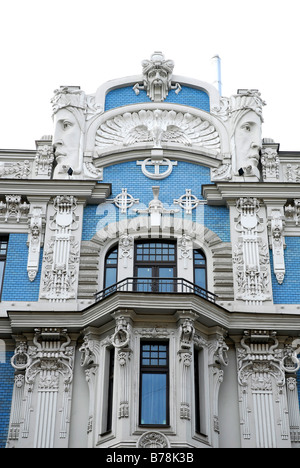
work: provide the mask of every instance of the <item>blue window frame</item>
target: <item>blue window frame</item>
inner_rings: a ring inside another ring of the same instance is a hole
[[[168,343],[164,342],[145,342],[141,344],[140,381],[140,424],[152,426],[167,426],[169,423],[169,356]]]
[[[114,247],[110,249],[106,255],[105,259],[104,272],[104,289],[109,287],[113,285],[117,282],[118,257],[118,248],[119,247],[115,246]]]
[[[207,273],[206,262],[206,258],[202,250],[198,249],[194,251],[194,283],[204,289],[207,290]]]

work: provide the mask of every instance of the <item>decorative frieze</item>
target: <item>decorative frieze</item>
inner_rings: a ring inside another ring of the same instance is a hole
[[[16,162],[0,162],[0,178],[11,179],[28,179],[31,172],[31,165],[28,159],[23,162],[18,161]]]
[[[296,183],[300,182],[300,165],[295,163],[295,164],[288,163],[284,171],[284,177],[287,182],[296,182]]]

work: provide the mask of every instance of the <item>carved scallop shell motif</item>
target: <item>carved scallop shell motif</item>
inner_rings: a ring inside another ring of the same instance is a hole
[[[188,112],[184,113],[180,112],[155,109],[157,110],[141,110],[137,112],[128,112],[116,116],[101,124],[96,133],[95,144],[96,148],[106,150],[112,146],[121,146],[128,147],[140,142],[152,142],[154,147],[159,148],[165,143],[171,142],[186,146],[196,146],[210,150],[215,154],[219,154],[221,147],[219,135],[215,128],[210,122]]]

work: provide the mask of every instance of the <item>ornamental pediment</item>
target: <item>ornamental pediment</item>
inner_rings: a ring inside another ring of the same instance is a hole
[[[180,152],[172,155],[172,159],[184,159],[210,167],[212,171],[212,180],[256,181],[260,179],[259,164],[262,145],[261,130],[263,101],[258,90],[239,90],[237,94],[228,98],[219,96],[218,91],[211,85],[173,75],[174,62],[170,60],[165,60],[162,52],[155,52],[150,59],[142,62],[142,75],[109,82],[93,95],[86,95],[79,87],[73,86],[62,87],[56,91],[52,100],[55,131],[53,141],[55,160],[54,178],[102,179],[104,167],[108,164],[112,164],[134,158],[133,151],[162,149]]]

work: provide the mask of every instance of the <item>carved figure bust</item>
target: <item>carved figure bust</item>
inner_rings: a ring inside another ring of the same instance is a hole
[[[235,145],[238,169],[243,168],[247,175],[257,175],[257,168],[260,156],[260,151],[262,143],[261,134],[261,121],[255,112],[249,110],[238,122],[235,131]]]
[[[259,162],[261,146],[262,146],[261,128],[262,122],[262,107],[265,103],[261,100],[260,95],[256,90],[243,90],[237,95],[231,97],[231,111],[232,133],[231,140],[235,175],[244,175],[244,177],[252,177],[259,178],[259,172],[257,167]],[[242,169],[240,173],[238,171]]]
[[[68,178],[69,175],[73,175],[74,178],[81,178],[83,170],[83,149],[82,145],[85,125],[85,117],[84,113],[85,105],[85,95],[78,87],[65,87],[55,91],[55,95],[52,100],[54,115],[54,132],[53,143],[55,154],[56,166],[54,172],[54,179]]]

